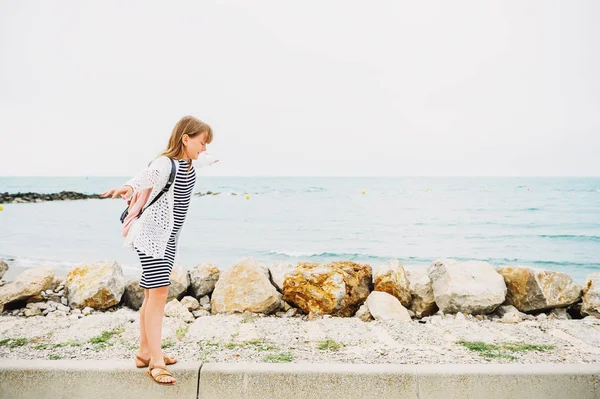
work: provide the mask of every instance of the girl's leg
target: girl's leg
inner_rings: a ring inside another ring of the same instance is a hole
[[[150,365],[161,366],[165,366],[161,348],[162,322],[166,300],[168,296],[168,286],[149,289],[149,297],[146,304],[145,313],[145,328],[150,354]],[[175,382],[175,378],[164,376],[160,378],[162,382]],[[161,369],[155,369],[151,372],[155,376]]]
[[[147,337],[146,333],[145,320],[145,310],[146,310],[149,297],[149,289],[144,289],[144,300],[142,305],[139,311],[140,315],[140,346],[138,354],[142,359],[149,359],[150,355],[150,351]],[[143,363],[138,360],[135,361],[140,367]]]

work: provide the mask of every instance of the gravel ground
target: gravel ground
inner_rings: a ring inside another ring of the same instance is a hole
[[[235,314],[200,317],[190,324],[179,319],[166,317],[163,322],[163,352],[180,360],[201,360],[205,362],[383,363],[415,364],[466,363],[600,363],[600,319],[568,320],[531,320],[513,324],[505,324],[495,320],[478,320],[469,316],[464,319],[449,315],[408,322],[382,321],[363,322],[356,318],[321,317],[311,320],[301,317],[288,318],[250,314]],[[65,317],[21,317],[4,314],[0,315],[0,359],[133,359],[139,344],[139,312],[123,307],[111,312],[100,312],[75,320]],[[472,341],[481,341],[497,346],[484,348]]]

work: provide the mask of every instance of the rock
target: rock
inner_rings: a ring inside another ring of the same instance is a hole
[[[501,317],[500,321],[503,323],[511,324],[518,323],[522,321],[522,319],[519,313],[521,312],[507,312]]]
[[[465,317],[464,313],[458,312],[455,317],[455,320],[459,321],[463,321],[466,320],[466,315]]]
[[[575,283],[570,276],[564,273],[549,271],[540,271],[518,266],[506,266],[498,269],[498,273],[502,275],[506,283],[508,289],[507,298],[507,303],[514,305],[520,312],[532,312],[567,306],[578,301],[581,296],[581,286]]]
[[[548,315],[549,320],[550,319],[567,320],[571,319],[571,316],[567,313],[567,309],[565,308],[553,308]]]
[[[581,307],[581,314],[585,316],[592,316],[600,318],[600,273],[594,273],[589,276],[586,281],[584,285],[583,292],[583,301]]]
[[[71,314],[73,315],[69,315],[68,318],[68,319],[73,320],[77,320],[79,319],[79,315],[75,314]]]
[[[283,293],[283,285],[285,278],[285,276],[289,274],[293,274],[297,266],[288,262],[279,262],[269,266],[269,270],[271,278],[273,284],[279,292]]]
[[[439,310],[434,298],[433,290],[431,280],[428,275],[427,270],[421,269],[411,269],[406,271],[410,285],[412,300],[412,304],[410,308],[414,313],[417,318],[421,318],[427,316],[435,314]]]
[[[170,284],[168,289],[168,293],[167,302],[173,299],[177,299],[180,300],[186,293],[190,285],[190,278],[188,270],[181,264],[174,264],[170,276]]]
[[[374,291],[369,294],[366,303],[369,312],[375,320],[394,320],[411,321],[411,319],[406,308],[401,303],[397,298],[387,293],[378,291]]]
[[[443,317],[439,315],[433,315],[435,316],[431,316],[429,320],[431,324],[438,325],[442,323],[443,319]]]
[[[57,310],[62,312],[67,313],[70,311],[70,308],[66,306],[61,304],[57,304],[56,308]]]
[[[12,302],[26,299],[30,297],[38,295],[49,287],[54,277],[54,270],[50,267],[39,267],[25,270],[13,281],[0,287],[0,311],[2,311],[5,304]]]
[[[281,299],[281,295],[271,283],[268,277],[268,270],[262,267],[252,258],[245,258],[240,260],[231,267],[222,273],[216,284],[211,297],[211,310],[212,314],[223,313],[244,312],[244,311],[269,314],[279,309]]]
[[[58,292],[60,289],[64,289],[64,279],[59,277],[55,276],[51,284],[48,289],[48,290],[52,292],[48,293],[50,294],[54,291]]]
[[[525,314],[521,312],[513,306],[511,305],[503,305],[501,306],[500,306],[496,309],[495,314],[501,318],[506,314],[513,313],[518,315],[522,318]]]
[[[210,312],[204,309],[200,309],[192,311],[192,313],[195,318],[202,317],[210,316]]]
[[[186,307],[189,311],[196,310],[200,308],[200,304],[197,299],[191,296],[186,296],[181,300],[181,304]]]
[[[135,310],[139,310],[142,306],[145,298],[144,288],[140,287],[140,279],[134,278],[128,281],[126,285],[122,299],[123,304],[131,309]]]
[[[412,302],[412,297],[409,280],[405,270],[398,260],[392,260],[378,267],[374,273],[373,278],[375,291],[385,292],[397,298],[405,307],[409,307]]]
[[[68,300],[67,297],[61,297],[61,299],[60,300],[63,305],[68,306],[69,302],[68,304]]]
[[[208,295],[204,295],[206,296],[201,297],[199,303],[201,307],[209,311],[211,310],[210,298]]]
[[[26,317],[30,317],[35,316],[42,315],[42,311],[37,307],[33,307],[35,308],[31,308],[25,309],[24,314]]]
[[[540,321],[547,320],[547,315],[544,313],[542,313],[536,316],[536,320]]]
[[[432,282],[435,301],[439,308],[446,313],[464,312],[471,314],[486,314],[494,311],[498,306],[504,302],[507,290],[503,279],[489,263],[480,261],[459,262],[451,259],[441,259],[435,261],[428,269],[428,274]]]
[[[195,318],[183,304],[176,299],[173,299],[166,304],[164,312],[165,316],[170,317],[178,318],[184,321],[189,323],[193,322]]]
[[[369,265],[356,263],[348,261],[338,261],[326,264],[306,263],[299,263],[294,273],[286,275],[284,282],[284,300],[294,306],[300,308],[304,313],[327,314],[338,316],[353,316],[369,295],[372,285],[372,270]]]
[[[215,264],[199,264],[189,271],[189,275],[192,292],[197,299],[210,294],[212,293],[220,276],[220,271]]]
[[[91,315],[93,313],[93,309],[90,307],[86,307],[82,310],[82,314],[85,316]]]
[[[7,263],[6,263],[2,260],[0,260],[0,279],[2,279],[8,269],[9,268]]]
[[[367,322],[373,320],[373,318],[366,303],[364,303],[358,310],[354,316],[365,322]]]
[[[292,317],[296,316],[297,312],[297,309],[295,308],[289,308],[285,313],[283,317],[286,318]]]
[[[100,262],[90,265],[87,264],[73,267],[67,274],[66,282],[68,303],[73,307],[83,308],[84,307],[91,307],[94,309],[106,309],[119,303],[125,290],[125,282],[120,264],[116,262]]]

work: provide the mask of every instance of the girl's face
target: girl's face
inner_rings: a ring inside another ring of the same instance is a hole
[[[184,150],[184,155],[186,159],[197,160],[199,155],[206,150],[207,132],[203,132],[195,137],[190,137],[185,134],[183,138]]]

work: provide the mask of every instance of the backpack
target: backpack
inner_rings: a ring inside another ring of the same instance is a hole
[[[139,218],[145,210],[156,202],[163,194],[167,192],[173,183],[175,178],[176,172],[175,162],[171,158],[171,172],[167,183],[165,186],[148,205],[144,206],[148,199],[152,191],[152,188],[148,188],[137,192],[127,201],[128,205],[126,209],[121,213],[120,220],[123,225],[123,236],[126,236],[133,221]],[[139,214],[136,210],[139,209]]]

